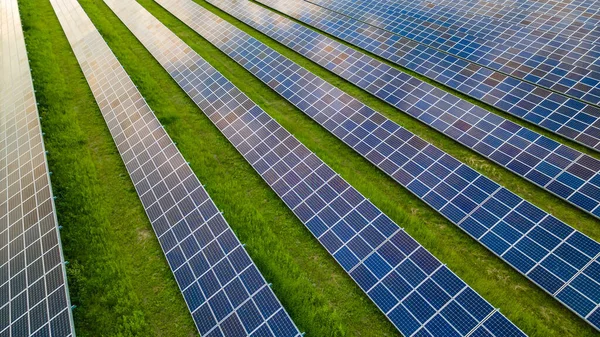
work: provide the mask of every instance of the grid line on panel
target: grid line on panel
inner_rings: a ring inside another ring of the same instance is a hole
[[[500,314],[487,317],[495,309],[458,278],[359,193],[252,101],[135,1],[106,0],[105,2],[219,129],[328,251],[378,306],[404,335],[427,334],[441,336],[448,333],[464,335],[482,321],[478,334],[491,329],[499,336],[523,336],[522,332]],[[396,307],[405,292],[411,292],[406,301]],[[442,304],[448,304],[453,310],[436,311]],[[503,323],[494,326],[496,321]],[[439,294],[427,296],[432,292]],[[432,279],[422,283],[423,279]]]
[[[600,161],[500,117],[405,74],[396,69],[356,51],[248,1],[209,1],[213,4],[255,28],[390,104],[405,111],[412,116],[517,174],[595,216],[600,216]],[[245,62],[245,55],[236,55],[238,62]],[[364,70],[364,74],[356,73]]]
[[[597,261],[600,256],[600,253],[599,253],[591,260],[579,271],[574,275],[561,287],[557,290],[556,291],[554,295],[555,295],[561,292],[565,288],[575,279],[586,269],[590,267],[594,262],[595,261]],[[592,314],[593,313],[589,313],[588,316]]]
[[[567,307],[584,318],[598,308],[599,303],[590,293],[600,292],[600,278],[592,273],[586,272],[591,281],[586,287],[573,290],[590,304],[583,313],[575,304],[564,301],[562,295],[529,272],[542,269],[557,280],[563,277],[563,285],[569,283],[569,279],[556,264],[562,264],[576,274],[586,270],[600,252],[600,244],[565,224],[504,188],[354,99],[245,33],[189,0],[156,0],[164,7],[214,45],[267,84],[277,81],[280,85],[270,85],[273,89],[359,153],[469,234],[520,272],[534,281],[543,289],[565,303]],[[306,221],[311,222],[318,210],[328,207],[330,203],[312,199],[309,193],[306,197],[308,208],[314,212]],[[352,273],[371,257],[366,253],[348,272]],[[339,132],[340,127],[357,120],[357,127]],[[438,189],[441,184],[458,189],[444,194]],[[362,233],[360,229],[341,240],[351,241]],[[334,256],[345,246],[339,245],[330,251]],[[322,242],[329,229],[316,235]],[[307,102],[302,100],[315,94],[318,99]],[[561,230],[570,232],[561,238]],[[404,169],[404,176],[395,174]],[[544,247],[534,252],[529,251],[537,247]],[[305,205],[299,202],[294,209]],[[394,167],[385,166],[386,160]],[[374,249],[378,249],[383,240]]]
[[[522,81],[467,62],[454,56],[443,53],[396,35],[304,1],[261,0],[259,2],[312,26],[395,63],[511,114],[562,136],[576,141],[595,150],[600,150],[600,109]]]
[[[360,2],[341,0],[311,0],[310,2],[317,5],[410,39],[418,43],[455,56],[487,68],[559,93],[596,105],[600,104],[600,72],[590,70],[575,66],[540,55],[535,55],[518,49],[511,45],[503,45],[468,34],[461,33],[436,24],[428,23],[421,19],[401,14],[390,15],[384,5],[376,0],[369,0]]]
[[[36,334],[58,337],[74,336],[72,316],[61,245],[38,112],[17,0],[0,1],[0,294],[0,335],[25,336]]]
[[[299,337],[300,333],[291,320],[214,203],[161,125],[117,59],[76,0],[52,0],[51,2],[88,82],[159,241],[198,330],[202,336],[234,336],[249,335],[258,330],[265,336],[282,337]]]

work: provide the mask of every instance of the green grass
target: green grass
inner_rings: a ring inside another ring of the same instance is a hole
[[[21,0],[20,4],[40,108],[54,187],[66,259],[70,261],[68,272],[72,301],[79,306],[75,311],[75,324],[79,336],[195,336],[195,328],[98,109],[49,3],[45,0]],[[151,56],[101,1],[81,0],[82,5],[149,103],[235,231],[299,327],[310,336],[394,336],[399,334],[344,272]],[[594,335],[593,329],[366,161],[152,1],[140,0],[142,4],[326,162],[494,305],[531,336]],[[596,239],[600,238],[599,222],[426,127],[201,1],[200,3],[237,26],[431,142]]]

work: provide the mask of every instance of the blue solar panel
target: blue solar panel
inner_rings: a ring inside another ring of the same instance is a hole
[[[67,337],[74,336],[73,320],[66,277],[66,273],[44,145],[39,119],[38,111],[17,0],[2,0],[0,4],[0,336],[48,336]]]
[[[502,326],[488,325],[488,320],[497,319],[493,308],[421,246],[269,116],[135,1],[106,0],[107,4],[137,37],[265,180],[371,298],[381,308],[400,331],[407,335],[413,332],[425,335],[446,336],[459,333],[458,327],[451,324],[456,320],[475,320],[482,326],[489,326],[490,334],[497,336],[525,336],[520,330],[501,316],[507,323]],[[439,298],[425,300],[420,293],[430,291],[417,282],[416,275],[444,289],[443,278],[451,280],[453,294],[441,294]],[[454,298],[466,293],[487,306],[483,315],[469,302],[459,302]],[[446,304],[452,303],[462,310],[455,316],[432,309],[442,301]],[[351,238],[344,240],[336,235],[332,227],[347,224],[342,230],[351,233]],[[443,330],[435,330],[427,325],[429,319],[445,324]],[[403,255],[387,259],[383,246],[388,251],[400,251]],[[409,302],[408,297],[422,300]],[[221,92],[218,97],[211,92]],[[383,294],[391,295],[385,300]]]
[[[200,334],[204,336],[300,336],[299,332],[223,217],[214,204],[127,74],[76,0],[51,0],[52,4],[100,108],[172,270]]]
[[[441,1],[434,3],[420,3],[406,0],[390,1],[371,0],[369,4],[375,4],[386,12],[380,14],[386,18],[396,15],[405,15],[425,21],[434,25],[453,30],[459,34],[467,34],[499,44],[508,44],[512,47],[520,50],[530,58],[534,58],[538,55],[586,69],[596,71],[600,71],[600,46],[584,40],[585,36],[575,38],[550,32],[526,24],[532,17],[522,17],[524,10],[513,7],[504,7],[494,3],[478,3],[474,1]],[[508,21],[500,18],[502,9],[509,11]],[[599,24],[598,20],[590,16],[589,18]],[[509,20],[515,18],[519,18],[515,23]],[[523,2],[532,5],[535,2]],[[477,7],[473,7],[477,3]]]
[[[516,124],[436,88],[314,31],[248,1],[220,1],[210,0],[210,2],[248,24],[333,72],[398,108],[405,109],[412,116],[521,176],[596,216],[600,216],[600,210],[594,211],[600,204],[600,185],[592,182],[600,182],[600,161]],[[390,155],[391,149],[383,144],[376,149],[384,156]],[[353,121],[348,120],[343,123],[344,130],[354,129]],[[258,62],[257,74],[265,78],[264,67]],[[394,168],[388,163],[381,168],[392,175]],[[338,137],[345,137],[343,129],[334,129]],[[309,106],[296,100],[297,105],[302,109]],[[289,91],[283,91],[284,98],[290,99]]]
[[[393,13],[388,6],[377,0],[354,1],[350,0],[311,0],[310,2],[405,37],[422,44],[483,66],[535,84],[542,87],[580,99],[591,104],[600,104],[600,72],[590,70],[553,59],[541,55],[537,55],[517,49],[512,45],[503,45],[468,34],[427,22],[419,17],[413,17],[399,13]]]
[[[512,33],[512,30],[516,30],[516,35],[520,35],[521,31],[538,30],[540,35],[545,40],[558,35],[577,41],[582,40],[598,45],[600,34],[598,27],[600,20],[598,16],[599,10],[597,1],[591,0],[580,0],[565,2],[557,2],[551,3],[535,1],[521,1],[517,3],[510,1],[479,2],[467,0],[443,0],[435,3],[435,6],[430,5],[426,7],[445,12],[457,12],[456,20],[472,23],[474,25],[480,23],[484,25],[493,20],[504,26],[511,25],[511,31],[504,34]],[[479,15],[482,19],[475,20]]]
[[[395,168],[391,176],[521,272],[528,276],[533,267],[539,264],[568,284],[576,273],[582,272],[584,267],[595,262],[600,252],[600,244],[569,227],[555,218],[414,135],[335,87],[319,78],[240,30],[189,0],[157,0],[161,5],[282,95],[292,87],[295,93],[289,100],[300,107],[299,101],[311,102],[302,110],[331,132],[344,128],[343,124],[349,120],[357,121],[361,125],[351,130],[345,130],[339,139],[346,141],[349,135],[360,141],[352,147],[378,167],[388,158],[376,149],[387,144],[390,153],[396,153],[406,159]],[[350,240],[348,245],[359,259],[364,259],[365,268],[349,271],[364,289],[369,289],[374,285],[379,274],[384,275],[390,271],[379,263],[381,259],[380,255],[368,257],[369,247],[378,247],[385,239],[369,234],[358,242]],[[404,278],[413,286],[421,283],[428,272],[429,261],[415,254],[412,261],[418,261],[424,273],[417,272],[412,264],[400,263],[399,269],[411,277]],[[343,246],[339,235],[334,235],[338,231],[342,237],[346,234],[344,226],[332,229],[333,234],[324,228],[318,232],[321,242],[331,253]],[[318,202],[309,197],[305,202],[309,209],[325,209],[329,199],[313,195]],[[558,235],[562,234],[544,225],[548,222],[558,223],[569,230],[568,240],[559,240]],[[341,253],[342,265],[352,266],[353,258],[346,253]],[[451,191],[445,199],[436,192],[436,186],[443,186]],[[538,254],[531,254],[527,247],[544,246]],[[269,72],[261,71],[261,63],[272,68]],[[595,289],[600,290],[600,277],[594,281]],[[584,253],[585,249],[589,243],[595,248]],[[429,196],[433,196],[438,201],[430,202]],[[573,272],[570,276],[565,274],[566,269]],[[438,164],[439,170],[429,170]],[[361,129],[365,131],[361,134],[354,131]],[[539,231],[549,236],[536,235]],[[471,230],[479,225],[480,231]],[[334,223],[340,218],[336,218],[329,222]],[[583,241],[574,241],[575,236]],[[470,227],[462,225],[469,222]]]
[[[600,150],[600,109],[511,77],[507,76],[417,43],[413,41],[304,1],[291,0],[283,2],[276,0],[259,0],[264,4],[375,54],[473,97],[504,111],[542,127],[567,138],[572,139],[596,150]]]

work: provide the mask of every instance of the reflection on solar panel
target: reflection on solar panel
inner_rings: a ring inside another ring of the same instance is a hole
[[[445,92],[314,31],[248,1],[207,0],[216,6],[326,68],[399,109],[403,109],[414,117],[501,165],[596,216],[600,217],[600,161],[491,113],[486,110]],[[269,68],[275,68],[273,64],[269,64]]]
[[[477,13],[504,23],[515,24],[524,27],[537,29],[568,37],[575,40],[589,41],[597,45],[600,39],[599,26],[600,22],[598,2],[593,0],[580,0],[565,2],[555,2],[551,3],[536,1],[523,1],[518,4],[512,1],[502,1],[486,2],[445,0],[434,4],[465,13]]]
[[[165,254],[190,311],[202,336],[276,336],[286,337],[301,335],[223,217],[148,106],[133,83],[76,0],[53,0],[51,1],[100,108]]]
[[[515,268],[538,283],[542,288],[555,296],[584,318],[598,306],[598,300],[588,295],[600,292],[600,276],[585,270],[591,263],[600,266],[595,260],[600,256],[600,245],[453,158],[344,93],[190,0],[156,0],[163,6],[217,47],[229,55],[295,105],[358,152],[460,227]],[[589,282],[575,291],[569,288],[568,294],[577,293],[577,302],[569,300],[563,292],[558,292],[544,283],[546,275],[542,279],[535,274],[541,270],[557,279],[562,287],[575,275],[585,274]],[[561,243],[562,231],[567,231],[572,237]],[[586,301],[591,306],[582,311],[579,306],[580,301]],[[562,274],[562,268],[568,266],[574,274]],[[555,261],[560,261],[561,269],[554,266]]]
[[[19,15],[17,0],[2,0],[0,4],[0,336],[43,336],[62,337],[74,335],[70,301],[66,281],[66,276],[44,147],[23,32]]]
[[[373,53],[487,103],[495,107],[594,149],[600,151],[600,109],[536,86],[493,71],[409,40],[399,36],[303,1],[295,0],[282,1],[278,0],[257,0],[257,1]]]
[[[595,72],[544,57],[519,50],[510,45],[502,45],[467,34],[462,34],[453,30],[434,24],[428,24],[419,18],[412,18],[405,15],[388,15],[385,6],[377,5],[378,1],[369,0],[358,2],[351,0],[311,0],[310,2],[400,35],[428,46],[451,54],[491,69],[534,83],[539,86],[577,98],[592,104],[600,104],[600,72]]]
[[[390,15],[403,14],[413,17],[417,17],[430,23],[453,29],[464,34],[470,34],[482,39],[501,44],[509,44],[514,48],[527,52],[543,56],[594,71],[600,71],[600,47],[589,42],[571,38],[524,25],[519,22],[513,24],[497,19],[498,11],[492,11],[488,2],[474,8],[470,7],[476,1],[460,1],[428,3],[422,3],[405,0],[398,1],[377,1],[378,5],[384,5],[386,9],[386,17]],[[521,17],[521,22],[525,20]]]
[[[238,89],[135,1],[105,0],[112,9],[221,131],[360,286],[404,335],[451,336],[479,335],[494,336],[525,336],[522,332],[408,235],[255,104]]]

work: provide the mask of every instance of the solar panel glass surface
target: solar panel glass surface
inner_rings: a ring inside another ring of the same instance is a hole
[[[482,66],[534,84],[581,100],[596,105],[600,103],[600,73],[520,50],[511,45],[503,45],[433,23],[429,23],[419,17],[412,17],[399,13],[389,13],[386,3],[378,0],[353,1],[349,0],[311,0],[310,2],[369,24],[403,36],[419,43],[469,61]]]
[[[527,21],[523,18],[521,22],[511,23],[500,20],[497,12],[492,11],[487,2],[481,6],[473,7],[474,1],[455,1],[449,2],[443,1],[434,3],[420,3],[406,0],[390,1],[376,1],[372,0],[371,3],[376,3],[385,10],[385,17],[401,14],[419,18],[429,23],[439,25],[466,34],[470,34],[485,40],[500,44],[509,44],[514,48],[536,55],[542,56],[594,71],[600,71],[600,47],[590,42],[530,27],[521,23]],[[516,13],[512,15],[520,15]]]
[[[581,273],[599,257],[600,244],[592,240],[465,165],[329,84],[235,27],[189,0],[157,0],[160,4],[291,102],[362,155],[464,230],[523,274],[531,278],[542,287],[584,318],[599,305],[590,297],[584,313],[571,302],[564,300],[563,292],[570,282],[573,275],[566,276],[552,266],[554,261],[560,260],[571,267],[576,274]],[[530,274],[539,265],[557,277],[564,277],[563,289],[551,289]],[[544,225],[539,221],[559,223],[562,229],[569,228],[569,234],[584,238],[585,243],[567,239],[568,245],[561,247],[563,243],[558,239],[562,233]],[[560,252],[582,252],[587,250],[589,244],[596,247],[591,256],[578,255],[578,262]],[[589,283],[586,291],[600,291],[600,277]],[[530,252],[538,245],[545,248],[546,252],[540,255],[542,251]]]
[[[361,48],[432,79],[520,118],[549,130],[566,138],[572,139],[598,151],[600,147],[600,109],[548,90],[493,71],[448,54],[441,52],[405,38],[304,1],[259,0],[257,1]]]
[[[281,126],[135,1],[106,0],[107,4],[179,84],[314,235],[404,335],[419,335],[440,336],[476,334],[500,336],[523,336],[523,333],[409,236]]]
[[[0,336],[46,336],[59,337],[74,336],[71,308],[66,281],[66,275],[44,146],[25,42],[16,0],[2,0],[0,4]]]
[[[370,93],[495,162],[592,214],[600,217],[600,161],[521,126],[404,73],[392,67],[266,9],[247,1],[208,0],[213,4],[248,24]],[[265,72],[257,70],[259,74],[266,76]],[[276,68],[270,63],[269,68]],[[248,65],[254,69],[254,64]]]
[[[491,1],[483,3],[469,0],[463,1],[445,0],[434,3],[445,10],[455,10],[469,17],[472,12],[510,24],[517,24],[522,27],[532,28],[568,37],[575,40],[588,41],[597,45],[600,37],[598,26],[600,19],[600,7],[597,1],[591,0],[581,0],[565,2],[520,1],[516,3],[512,1]]]

